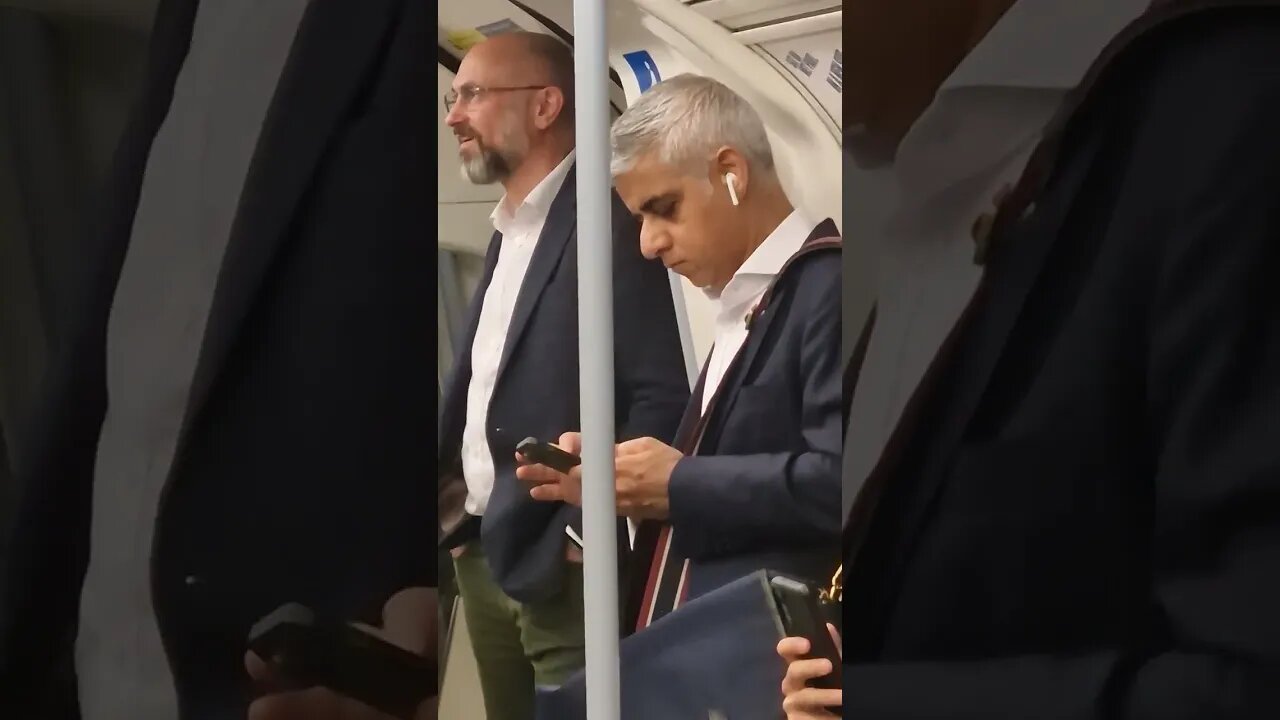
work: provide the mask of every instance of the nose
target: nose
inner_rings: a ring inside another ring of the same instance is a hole
[[[461,112],[459,103],[454,103],[452,107],[447,113],[445,119],[446,126],[452,129],[457,127],[463,120],[463,113]]]
[[[667,234],[652,227],[650,223],[644,222],[640,230],[640,242],[642,254],[647,260],[655,260],[670,247],[670,242]]]

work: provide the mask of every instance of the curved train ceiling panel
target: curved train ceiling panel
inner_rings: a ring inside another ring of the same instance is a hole
[[[743,44],[767,54],[782,66],[826,113],[837,128],[841,126],[842,59],[840,50],[842,18],[841,3],[837,0],[681,0],[690,9],[731,31],[733,37]]]
[[[681,0],[687,5],[700,14],[735,32],[751,28],[782,23],[793,19],[820,15],[841,10],[841,3],[837,0]]]

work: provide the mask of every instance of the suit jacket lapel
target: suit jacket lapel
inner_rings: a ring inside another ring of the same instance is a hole
[[[498,376],[500,380],[507,366],[542,293],[553,275],[569,242],[576,230],[576,166],[569,168],[562,185],[551,205],[547,218],[533,253],[516,301],[499,365]],[[611,243],[611,237],[600,240]],[[576,323],[576,317],[569,320]]]
[[[80,361],[105,363],[105,343],[110,311],[130,242],[151,147],[168,113],[184,58],[189,51],[198,3],[194,0],[165,0],[159,4],[151,33],[152,43],[138,103],[132,112],[122,134],[111,169],[108,200],[97,232],[84,234],[78,265],[69,268],[68,288],[76,314],[69,318],[68,336],[75,348],[68,351]],[[100,391],[105,393],[105,377],[99,377]]]
[[[961,445],[964,434],[978,409],[1032,289],[1046,267],[1050,252],[1067,218],[1070,206],[1084,181],[1088,162],[1078,164],[1050,190],[1051,197],[1043,197],[1038,209],[1011,223],[1000,240],[1000,250],[991,260],[973,302],[972,317],[959,339],[958,353],[945,364],[964,372],[940,375],[940,381],[954,384],[942,414],[937,417],[936,438],[926,449],[935,463],[922,468],[921,501],[913,506],[915,510],[903,519],[905,543],[901,559],[907,558],[946,478],[946,469]],[[929,430],[918,427],[909,429],[912,435]],[[1092,154],[1093,148],[1081,148],[1082,155]]]
[[[358,4],[340,0],[313,0],[303,19],[269,111],[242,194],[212,306],[184,422],[183,436],[200,410],[272,262],[324,152],[375,67],[398,0],[361,0]]]
[[[687,456],[694,453],[700,441],[699,434],[705,395],[708,366],[705,363],[691,392],[690,398],[676,431],[672,446]]]
[[[502,237],[500,233],[494,232],[486,254],[482,278],[468,311],[468,325],[458,352],[458,356],[455,361],[458,368],[464,369],[469,377],[471,365],[471,353],[477,331],[485,295],[492,280],[500,253]]]
[[[487,250],[482,278],[468,309],[468,326],[454,360],[454,366],[449,375],[439,417],[437,455],[437,510],[440,542],[453,535],[467,522],[469,515],[464,509],[468,491],[461,467],[461,449],[466,420],[467,396],[472,373],[471,360],[472,351],[486,292],[491,283],[501,249],[502,235],[494,232]]]
[[[715,417],[710,420],[716,424],[729,413],[736,400],[739,388],[748,374],[769,333],[774,318],[777,314],[776,302],[770,301],[755,319],[742,351],[742,356],[722,380],[723,392],[723,400],[714,411]],[[831,219],[825,219],[812,231],[805,241],[806,245],[815,240],[839,236],[839,230]],[[715,425],[709,425],[708,430],[718,430]],[[708,432],[709,438],[713,434]]]
[[[777,314],[774,307],[766,307],[757,317],[742,349],[742,357],[729,368],[729,372],[722,378],[719,388],[711,389],[720,395],[708,418],[701,444],[702,450],[713,451],[717,444],[721,425],[734,407],[740,389],[748,375],[751,364],[766,341],[774,318]]]
[[[776,312],[775,308],[770,306],[775,303],[770,303],[754,321],[755,325],[749,335],[744,354],[739,365],[740,371],[735,374],[737,378],[725,378],[739,383],[751,366],[762,345],[762,339],[766,337]],[[839,232],[834,222],[830,219],[826,219],[819,223],[806,239],[804,245],[823,238],[839,237]],[[840,301],[837,297],[833,301]],[[784,272],[790,268],[784,268]]]
[[[486,291],[492,280],[500,251],[502,235],[495,232],[487,249],[482,277],[477,290],[468,308],[468,324],[461,343],[455,352],[454,365],[449,374],[442,404],[444,411],[440,419],[439,436],[439,448],[442,453],[447,447],[452,453],[453,437],[460,437],[465,417],[465,402],[466,392],[471,376],[471,355]]]
[[[845,523],[845,563],[854,563],[869,532],[879,499],[888,483],[900,481],[905,460],[915,451],[922,430],[922,408],[936,404],[941,382],[957,383],[952,399],[936,428],[937,437],[922,448],[933,458],[934,465],[916,468],[927,475],[922,479],[921,501],[902,523],[904,542],[896,557],[899,578],[922,526],[929,515],[949,465],[982,398],[1027,297],[1066,218],[1066,211],[1084,179],[1084,163],[1078,163],[1073,177],[1065,178],[1054,187],[1055,208],[1034,213],[1027,221],[1004,227],[997,216],[997,231],[978,246],[977,261],[988,266],[976,293],[911,397],[876,464],[860,488]],[[1151,25],[1173,17],[1182,6],[1232,4],[1232,0],[1156,0],[1151,4],[1168,12],[1148,12],[1120,33],[1100,54],[1077,87],[1069,95],[1047,126],[1021,177],[1001,204],[1023,212],[1050,196],[1045,192],[1056,171],[1065,130],[1115,56]],[[961,341],[967,342],[963,373],[952,370]],[[985,260],[995,245],[1015,245],[1013,249],[998,247],[993,263]],[[1096,152],[1096,147],[1080,149],[1081,155]],[[1276,0],[1257,0],[1261,5]],[[888,584],[896,589],[896,579]]]

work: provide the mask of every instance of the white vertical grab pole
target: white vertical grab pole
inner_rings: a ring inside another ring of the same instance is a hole
[[[614,391],[611,191],[609,130],[610,126],[609,68],[606,0],[574,0],[577,177],[580,389],[583,451],[583,505],[586,680],[586,707],[588,720],[619,720],[621,714],[619,664],[619,605],[614,457],[615,424]]]

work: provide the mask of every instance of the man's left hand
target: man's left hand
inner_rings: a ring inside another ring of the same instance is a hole
[[[831,661],[824,659],[809,659],[807,656],[811,649],[809,641],[802,637],[788,637],[781,640],[776,650],[787,664],[786,673],[781,685],[784,713],[787,720],[836,720],[839,716],[827,709],[842,706],[842,690],[809,687],[810,681],[841,670],[831,666]],[[833,625],[828,624],[827,628],[838,649],[842,647],[840,636]]]
[[[636,519],[667,519],[670,510],[669,485],[673,471],[683,456],[681,452],[651,437],[646,437],[620,443],[616,448],[615,464],[617,505],[619,514]]]

